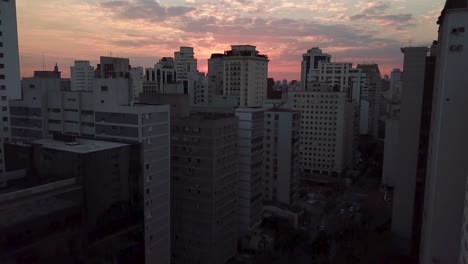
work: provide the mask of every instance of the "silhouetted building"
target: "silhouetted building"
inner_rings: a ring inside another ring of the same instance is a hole
[[[282,99],[282,91],[274,89],[274,79],[272,78],[268,78],[267,83],[267,98],[265,99]]]

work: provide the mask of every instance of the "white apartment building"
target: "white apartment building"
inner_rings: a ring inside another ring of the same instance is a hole
[[[431,133],[430,140],[426,183],[420,258],[421,263],[432,263],[449,264],[459,262],[460,245],[465,201],[467,172],[468,142],[468,123],[466,119],[468,96],[467,82],[468,78],[466,71],[468,67],[468,52],[467,48],[468,38],[468,7],[466,1],[448,1],[439,21],[439,49],[437,57]]]
[[[180,47],[180,51],[174,52],[174,58],[176,74],[176,80],[179,81],[186,81],[188,80],[191,73],[196,73],[197,71],[197,61],[194,57],[194,51],[193,47]]]
[[[238,203],[239,209],[238,213],[239,237],[241,237],[260,224],[262,219],[263,185],[262,181],[264,174],[264,113],[266,109],[260,108],[238,108],[235,115],[239,118],[238,135],[238,172],[239,178]]]
[[[357,116],[358,107],[352,100],[348,99],[348,95],[337,88],[329,87],[329,83],[309,83],[305,91],[290,91],[288,97],[288,108],[293,110],[300,111],[301,115],[300,166],[302,172],[311,175],[325,175],[337,177],[347,168],[352,168],[354,156],[357,146],[358,139],[357,135],[359,128]]]
[[[265,154],[265,163],[264,190],[263,192],[265,201],[271,201],[280,202],[289,205],[294,204],[297,198],[298,193],[300,172],[299,165],[299,159],[301,119],[301,115],[299,111],[283,109],[270,109],[265,112],[265,138],[264,142]]]
[[[75,61],[73,66],[70,67],[71,81],[71,91],[93,91],[93,84],[95,72],[94,71],[94,67],[90,65],[90,62],[85,60],[81,60],[79,61]]]
[[[18,41],[16,12],[16,0],[10,0],[8,1],[0,1],[0,34],[0,106],[0,175],[5,171],[4,154],[4,148],[3,143],[9,139],[10,135],[8,103],[8,99],[17,99],[21,98],[20,78]],[[0,186],[2,181],[0,176]]]
[[[232,95],[238,97],[238,105],[244,107],[261,107],[263,102],[266,98],[267,92],[268,61],[269,63],[268,56],[259,54],[255,46],[247,45],[233,45],[231,50],[225,52],[224,63],[224,90],[223,95],[228,96]]]

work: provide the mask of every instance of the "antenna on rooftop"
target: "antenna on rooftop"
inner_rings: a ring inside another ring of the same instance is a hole
[[[42,55],[42,60],[43,64],[42,62],[43,66],[43,71],[45,71],[45,57],[43,52]]]
[[[412,47],[412,44],[413,40],[412,39],[408,39],[406,40],[408,47]]]

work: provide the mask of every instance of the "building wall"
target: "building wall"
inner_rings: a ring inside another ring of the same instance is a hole
[[[237,145],[238,119],[234,117],[226,117],[207,114],[209,115],[195,115],[174,120],[172,127],[171,141],[172,161],[171,175],[172,179],[172,221],[173,225],[172,234],[172,263],[179,263],[224,264],[236,254],[238,234],[237,213],[238,208],[237,197],[238,187],[237,164]]]
[[[10,128],[8,106],[8,99],[21,99],[20,79],[18,41],[17,29],[16,10],[16,0],[12,0],[8,1],[0,1],[0,19],[2,23],[0,26],[0,30],[2,34],[0,37],[0,42],[3,44],[0,48],[0,132],[0,175],[5,171],[4,160],[4,150],[3,143],[10,138]]]
[[[427,179],[425,193],[425,203],[423,217],[423,226],[420,259],[421,263],[457,263],[459,259],[460,246],[465,196],[468,148],[467,136],[468,130],[468,124],[466,120],[466,104],[468,97],[466,68],[468,67],[468,53],[466,48],[460,49],[456,46],[468,43],[468,34],[464,32],[459,32],[457,28],[466,27],[467,9],[445,10],[445,14],[441,19],[441,24],[439,32],[439,49],[436,70],[433,111],[429,151]]]
[[[143,174],[141,189],[144,197],[145,229],[145,250],[146,254],[145,263],[170,263],[170,158],[170,149],[169,142],[170,128],[169,105],[163,105],[155,106],[143,105],[115,107],[108,108],[101,106],[96,106],[95,112],[96,124],[96,137],[121,141],[138,142],[142,144],[142,159],[141,163]]]
[[[468,182],[465,188],[465,199],[464,206],[463,219],[463,223],[461,227],[461,239],[460,243],[459,264],[463,264],[468,263]]]
[[[301,127],[300,123],[301,119],[300,112],[288,110],[278,110],[272,109],[265,112],[265,166],[264,189],[264,199],[267,201],[277,201],[282,203],[291,205],[296,201],[299,181],[299,149],[300,131]]]
[[[239,164],[238,166],[239,174],[239,185],[238,198],[239,210],[238,214],[239,232],[239,237],[241,237],[260,224],[262,215],[263,187],[262,180],[264,173],[264,113],[265,109],[260,109],[240,108],[236,110],[236,115],[239,119],[238,142]]]
[[[394,191],[392,221],[392,231],[399,236],[408,242],[412,240],[414,205],[417,169],[419,154],[419,143],[424,87],[427,47],[414,47],[410,48],[404,48],[404,68],[405,74],[403,80],[403,89],[401,105],[401,111],[399,123],[397,162],[398,170],[394,178]]]

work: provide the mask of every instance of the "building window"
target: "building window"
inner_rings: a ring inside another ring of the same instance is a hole
[[[5,75],[0,75],[0,79],[4,80],[5,79]]]

